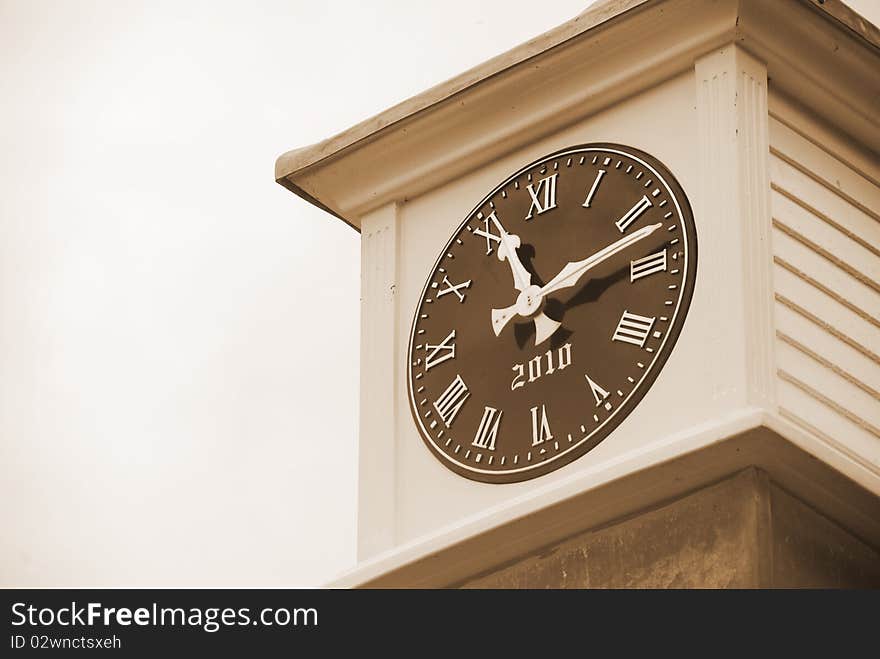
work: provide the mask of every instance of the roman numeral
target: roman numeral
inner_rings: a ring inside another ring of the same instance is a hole
[[[650,199],[645,194],[625,215],[615,222],[615,224],[622,234],[640,215],[653,205]]]
[[[472,444],[472,446],[493,451],[495,450],[495,445],[501,417],[503,413],[489,406],[485,406],[484,412],[479,426]]]
[[[469,395],[468,389],[461,377],[459,374],[433,404],[445,425],[448,429]]]
[[[531,408],[533,439],[532,446],[537,446],[546,441],[553,439],[547,418],[545,406],[541,404],[541,418],[539,423],[538,416],[538,407],[536,406]]]
[[[537,188],[534,188],[531,183],[526,186],[531,199],[531,204],[525,220],[530,220],[533,216],[533,211],[536,211],[539,215],[556,207],[556,181],[558,173],[553,174],[538,181]],[[539,200],[539,196],[543,191],[543,201]]]
[[[665,249],[660,252],[652,254],[637,260],[631,261],[631,282],[643,277],[666,270],[666,251]]]
[[[473,280],[469,280],[463,283],[456,285],[449,281],[448,276],[444,276],[443,282],[441,282],[449,288],[439,288],[435,297],[437,298],[450,293],[454,293],[459,298],[460,302],[463,302],[465,298],[465,294],[461,293],[459,289],[468,289]]]
[[[625,311],[624,312],[612,338],[613,341],[618,341],[630,343],[638,346],[643,347],[646,340],[655,320],[653,317],[645,317]]]
[[[483,236],[486,240],[487,251],[486,252],[487,255],[491,254],[493,250],[492,245],[493,241],[501,244],[501,236],[493,233],[492,229],[493,225],[492,222],[493,218],[497,223],[497,217],[494,210],[489,215],[483,218],[481,213],[478,213],[477,217],[482,220],[485,226],[485,230],[477,229],[473,230],[473,234]]]
[[[596,402],[596,407],[600,407],[605,400],[609,395],[609,392],[605,390],[588,376],[584,374]]]
[[[454,340],[457,333],[453,329],[448,336],[443,341],[440,345],[431,345],[426,343],[425,348],[426,352],[431,351],[426,355],[425,362],[425,370],[426,372],[435,366],[447,360],[455,357],[455,345]]]
[[[606,174],[606,170],[599,170],[595,179],[589,191],[585,201],[582,205],[582,207],[589,208],[591,204],[593,198],[599,186],[602,177]]]

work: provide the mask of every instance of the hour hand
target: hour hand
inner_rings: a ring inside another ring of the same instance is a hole
[[[521,292],[530,286],[531,282],[531,273],[524,267],[519,259],[516,249],[521,246],[521,241],[519,237],[515,235],[507,233],[497,218],[494,213],[490,216],[500,234],[501,242],[498,248],[497,256],[499,260],[507,260],[510,266],[512,272],[514,283],[514,287]]]

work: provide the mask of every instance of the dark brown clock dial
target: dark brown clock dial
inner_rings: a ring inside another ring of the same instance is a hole
[[[516,172],[493,190],[470,212],[441,251],[425,286],[414,317],[408,351],[407,381],[413,418],[427,447],[445,466],[468,478],[491,483],[516,482],[543,475],[580,457],[610,435],[648,391],[675,344],[687,312],[695,282],[697,246],[693,215],[683,191],[667,168],[656,159],[632,147],[604,143],[576,146],[548,155]]]

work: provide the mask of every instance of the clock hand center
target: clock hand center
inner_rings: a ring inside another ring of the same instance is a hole
[[[514,304],[502,309],[493,309],[491,314],[493,331],[497,337],[512,317],[518,315],[526,317],[531,316],[539,310],[543,300],[543,296],[540,291],[540,287],[536,285],[530,285],[520,292]]]
[[[540,307],[543,300],[543,295],[540,288],[536,285],[530,285],[520,293],[515,304],[517,313],[522,316],[530,316],[536,312]]]
[[[576,285],[587,271],[619,252],[651,235],[655,231],[662,226],[662,222],[645,227],[609,245],[581,261],[569,262],[552,280],[542,287],[530,286],[522,291],[514,304],[504,309],[492,309],[492,329],[497,336],[514,316],[531,316],[537,312],[546,296],[555,291]],[[536,333],[536,346],[550,337],[561,324],[547,317],[542,313],[535,317]]]

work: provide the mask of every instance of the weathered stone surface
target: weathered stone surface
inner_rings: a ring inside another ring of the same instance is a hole
[[[801,587],[826,588],[880,588],[880,553],[791,495],[777,487],[771,485],[773,580],[773,586],[782,588]]]
[[[469,588],[733,588],[818,586],[823,587],[871,587],[880,583],[880,553],[770,483],[763,472],[751,468],[726,480],[649,511],[582,534],[462,585]]]

